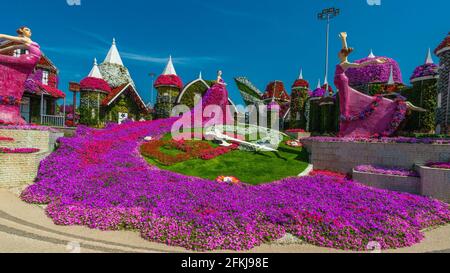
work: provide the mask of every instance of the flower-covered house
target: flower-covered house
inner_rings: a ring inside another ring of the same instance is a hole
[[[60,113],[58,105],[58,101],[62,99],[64,100],[63,104],[65,105],[65,93],[58,89],[58,76],[59,72],[57,68],[49,58],[43,53],[33,72],[26,81],[24,87],[24,92],[20,109],[22,117],[28,123],[64,127],[64,114]],[[16,50],[4,53],[16,57],[29,53],[24,49],[16,49]],[[15,43],[8,42],[0,44],[0,49],[8,47]]]
[[[307,131],[312,132],[324,134],[327,133],[334,133],[338,131],[339,123],[339,104],[338,95],[329,84],[326,83],[322,85],[319,79],[317,87],[313,91],[309,92],[309,97],[306,103],[305,109],[307,120]]]
[[[431,50],[429,50],[425,62],[425,63],[415,68],[410,80],[412,87],[405,89],[402,93],[410,102],[419,107],[424,108],[428,112],[412,112],[405,125],[405,130],[413,132],[430,133],[434,133],[436,128],[436,111],[438,102],[437,83],[439,77],[438,66],[434,62],[431,54]]]
[[[290,118],[290,128],[302,129],[306,130],[307,123],[306,112],[306,105],[309,95],[309,83],[303,77],[303,71],[301,71],[299,76],[297,80],[293,83],[292,87],[290,109],[289,108]]]
[[[98,65],[96,59],[89,75],[78,83],[70,83],[69,89],[74,92],[74,97],[78,92],[80,96],[80,104],[79,111],[81,124],[92,126],[102,126],[109,122],[120,122],[126,119],[138,120],[150,118],[150,112],[147,106],[142,99],[137,90],[128,70],[124,65],[116,45],[115,39],[103,63]]]
[[[191,109],[198,103],[198,100],[204,96],[209,88],[215,83],[215,81],[203,79],[202,73],[200,71],[198,78],[184,85],[180,76],[178,76],[174,66],[172,57],[170,56],[167,64],[162,74],[155,81],[154,86],[158,92],[154,115],[157,119],[170,117],[172,113],[173,108],[178,105],[183,105]],[[237,113],[237,108],[231,99],[229,98],[229,104]]]
[[[449,104],[450,88],[449,84],[450,78],[450,31],[447,36],[435,50],[434,53],[439,57],[440,61],[439,69],[438,92],[438,114],[437,127],[436,132],[449,133],[449,129],[450,119],[449,120],[450,113]]]

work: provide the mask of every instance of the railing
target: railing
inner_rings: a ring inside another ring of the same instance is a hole
[[[45,115],[41,115],[41,125],[59,127],[65,127],[65,117],[63,116]]]

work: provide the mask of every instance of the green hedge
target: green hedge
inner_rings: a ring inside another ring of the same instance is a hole
[[[406,97],[409,101],[415,105],[423,108],[428,111],[424,113],[414,112],[409,116],[405,126],[404,130],[411,132],[428,133],[434,133],[436,126],[437,93],[437,82],[434,78],[430,80],[414,82],[412,87],[402,91],[402,95]]]

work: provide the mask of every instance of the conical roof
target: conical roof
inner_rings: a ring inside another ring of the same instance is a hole
[[[104,61],[104,63],[108,63],[115,64],[123,66],[123,63],[119,52],[116,45],[116,41],[117,40],[113,39],[112,45]]]
[[[169,59],[167,64],[163,72],[156,80],[153,87],[157,88],[163,86],[178,87],[176,88],[182,89],[183,87],[183,83],[181,79],[177,74],[173,64],[172,56],[169,56]]]
[[[162,74],[163,75],[177,75],[176,71],[173,64],[172,56],[169,56],[169,59],[167,64]]]
[[[92,69],[89,74],[88,77],[94,78],[103,79],[103,78],[100,71],[98,67],[97,59],[95,57],[94,62],[94,64]]]
[[[412,83],[425,80],[433,79],[437,79],[439,76],[438,66],[435,64],[432,58],[431,49],[429,49],[427,55],[425,62],[426,63],[417,67],[416,67],[411,77],[410,76],[411,83]]]

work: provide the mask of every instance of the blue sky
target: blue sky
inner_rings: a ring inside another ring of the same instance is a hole
[[[275,79],[282,80],[289,89],[302,67],[306,78],[315,87],[319,78],[324,79],[325,23],[316,19],[318,12],[327,7],[339,7],[342,15],[332,21],[330,47],[330,83],[338,60],[336,56],[340,46],[338,35],[340,31],[348,31],[350,45],[356,49],[352,59],[366,57],[372,47],[375,54],[395,58],[400,64],[406,84],[415,66],[424,62],[427,49],[436,47],[450,30],[450,20],[448,15],[450,0],[381,0],[381,6],[369,6],[366,0],[254,0],[173,0],[169,1],[139,0],[81,0],[81,6],[69,6],[66,0],[17,0],[7,2],[7,11],[2,14],[1,33],[12,34],[18,26],[26,25],[32,28],[34,34],[33,39],[41,44],[44,51],[60,69],[60,89],[67,91],[69,81],[79,81],[89,73],[95,56],[101,61],[105,58],[113,37],[117,39],[118,46],[125,64],[129,69],[140,93],[146,102],[150,101],[151,82],[148,72],[161,73],[170,54],[174,57],[176,70],[185,83],[197,78],[199,71],[203,71],[204,78],[215,79],[217,69],[223,69],[232,99],[241,104],[240,96],[233,80],[237,76],[247,76],[259,89],[264,89],[268,82]],[[68,94],[69,102],[72,95]]]

